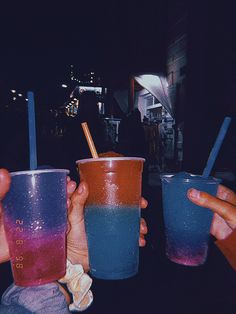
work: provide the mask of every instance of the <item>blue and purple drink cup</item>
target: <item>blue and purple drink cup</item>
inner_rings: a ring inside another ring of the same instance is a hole
[[[80,179],[87,182],[89,189],[89,194],[85,209],[85,224],[88,243],[90,271],[91,275],[100,279],[111,279],[109,280],[123,279],[134,276],[138,272],[139,260],[139,244],[140,222],[140,205],[142,173],[144,159],[140,158],[116,157],[106,158],[87,159],[76,161],[79,168]]]
[[[212,210],[198,206],[190,201],[187,196],[187,192],[191,187],[208,193],[214,196],[216,195],[220,180],[212,177],[204,178],[199,175],[195,175],[183,172],[176,174],[165,174],[161,175],[162,187],[163,211],[165,228],[166,242],[166,256],[172,261],[179,264],[191,266],[197,266],[202,264],[206,261],[208,249],[208,244],[210,235],[210,231],[213,215]]]
[[[66,242],[67,214],[66,177],[69,171],[62,169],[52,169],[48,170],[22,171],[11,173],[11,187],[3,202],[3,221],[9,247],[13,276],[15,284],[21,286],[33,286],[48,283],[59,279],[64,276],[66,269],[66,250],[65,246]]]

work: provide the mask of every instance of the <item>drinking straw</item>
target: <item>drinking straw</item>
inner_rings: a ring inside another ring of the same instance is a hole
[[[34,97],[34,93],[30,91],[27,92],[28,104],[28,123],[29,143],[29,148],[30,166],[30,170],[35,170],[37,167],[37,158],[36,141],[36,137],[35,118],[35,110]]]
[[[216,159],[218,155],[218,153],[223,142],[224,138],[226,134],[231,121],[231,118],[226,116],[222,124],[219,132],[213,147],[210,154],[205,168],[202,176],[205,178],[209,177],[210,174]]]
[[[81,125],[83,129],[88,145],[93,158],[98,158],[98,156],[93,140],[87,124],[87,122],[83,122],[82,124],[81,122]]]

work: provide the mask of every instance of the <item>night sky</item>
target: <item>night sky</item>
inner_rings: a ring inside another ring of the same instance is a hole
[[[35,92],[37,109],[43,105],[47,108],[54,106],[61,106],[69,97],[71,90],[63,90],[60,85],[69,79],[70,65],[73,64],[79,73],[86,71],[93,70],[104,79],[106,88],[115,89],[128,87],[129,75],[138,72],[160,72],[166,70],[167,20],[171,11],[173,19],[177,9],[181,11],[187,8],[189,15],[187,28],[189,37],[188,58],[188,71],[192,73],[188,78],[188,85],[187,105],[184,110],[186,151],[190,152],[188,160],[193,161],[196,154],[197,146],[191,143],[203,138],[205,142],[205,156],[199,159],[204,160],[209,151],[210,141],[214,138],[223,115],[235,113],[236,65],[236,32],[233,1],[219,1],[215,2],[208,0],[197,1],[179,0],[166,0],[124,1],[113,0],[109,1],[71,1],[37,5],[33,3],[27,6],[21,2],[9,3],[2,8],[0,14],[0,37],[1,41],[0,52],[0,106],[6,105],[3,95],[14,89],[26,95],[27,89]],[[212,129],[212,136],[205,140],[205,133]],[[199,132],[199,120],[202,126]],[[16,104],[11,103],[12,108]]]
[[[230,59],[235,59],[235,49],[227,48],[235,38],[233,1],[219,1],[215,3],[209,0],[196,2],[183,0],[167,0],[125,1],[111,0],[109,1],[63,1],[59,3],[54,1],[44,5],[32,3],[28,4],[17,1],[9,2],[1,8],[0,17],[0,36],[1,40],[0,59],[0,89],[20,89],[24,91],[31,89],[44,97],[49,97],[50,92],[55,93],[57,88],[69,75],[70,64],[74,64],[79,72],[94,70],[104,78],[107,86],[118,87],[127,83],[129,74],[144,71],[158,72],[165,70],[166,46],[167,14],[168,9],[176,7],[187,6],[192,15],[198,6],[198,10],[194,17],[195,21],[199,18],[199,26],[197,21],[196,30],[201,24],[202,12],[206,12],[209,25],[204,25],[208,28],[212,28],[212,35],[210,39],[215,47],[215,51],[211,51],[215,64],[223,68],[222,63],[226,63],[225,71],[235,76],[235,67],[230,66]]]
[[[159,71],[164,65],[166,17],[167,6],[165,1],[157,1],[151,0],[139,2],[133,1],[116,1],[80,1],[74,2],[70,1],[37,6],[34,2],[27,6],[18,3],[1,10],[1,40],[0,81],[3,88],[19,89],[23,92],[30,89],[43,96],[43,101],[49,101],[49,94],[56,94],[56,89],[64,80],[69,78],[70,64],[74,65],[79,72],[94,70],[104,78],[107,86],[118,87],[127,83],[129,74],[146,70]]]
[[[1,8],[0,15],[0,108],[2,113],[0,121],[0,137],[2,149],[0,158],[1,166],[13,171],[28,168],[28,143],[27,102],[13,101],[11,92],[12,88],[25,97],[28,90],[34,91],[37,122],[37,143],[38,163],[61,168],[70,168],[75,170],[74,159],[78,159],[84,146],[88,150],[83,134],[77,136],[81,126],[76,123],[76,131],[68,131],[69,137],[64,136],[61,144],[61,139],[44,136],[43,129],[45,125],[53,129],[55,121],[51,121],[50,108],[55,107],[60,107],[68,100],[71,92],[71,88],[63,89],[60,84],[69,82],[70,67],[72,63],[79,73],[86,71],[93,70],[104,79],[104,84],[109,90],[127,87],[129,82],[129,75],[141,71],[159,72],[165,66],[165,36],[167,13],[166,0],[130,1],[112,1],[83,1],[49,2],[44,5],[33,2],[27,5],[21,2],[9,3]],[[69,128],[73,130],[74,124],[68,122]]]

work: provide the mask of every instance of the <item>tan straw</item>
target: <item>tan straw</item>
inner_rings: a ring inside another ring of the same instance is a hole
[[[81,125],[83,129],[88,145],[93,158],[99,158],[99,157],[96,150],[91,134],[88,127],[87,122],[83,122],[82,124],[81,122]]]

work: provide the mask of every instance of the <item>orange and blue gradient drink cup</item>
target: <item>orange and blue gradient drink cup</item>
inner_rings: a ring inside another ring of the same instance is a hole
[[[105,158],[99,158],[80,160],[76,162],[79,169],[80,180],[87,182],[89,189],[89,194],[85,209],[85,224],[88,243],[89,254],[90,274],[96,278],[115,280],[128,278],[133,276],[138,273],[139,259],[139,244],[140,222],[140,202],[141,192],[142,174],[144,159],[140,158],[124,157],[110,157]]]
[[[64,276],[66,269],[66,251],[65,247],[66,239],[67,218],[66,191],[66,177],[69,171],[62,169],[51,169],[48,170],[22,171],[11,173],[11,187],[3,202],[3,216],[4,226],[9,246],[12,271],[15,284],[19,286],[34,286],[52,282]]]
[[[220,180],[212,177],[205,178],[199,175],[195,175],[185,172],[181,172],[176,174],[165,174],[161,175],[162,187],[163,211],[165,227],[166,243],[166,254],[171,261],[179,264],[191,266],[197,266],[205,263],[207,257],[208,247],[208,243],[210,235],[210,229],[213,216],[212,210],[198,206],[190,201],[187,196],[187,192],[191,187],[208,193],[215,196]]]

